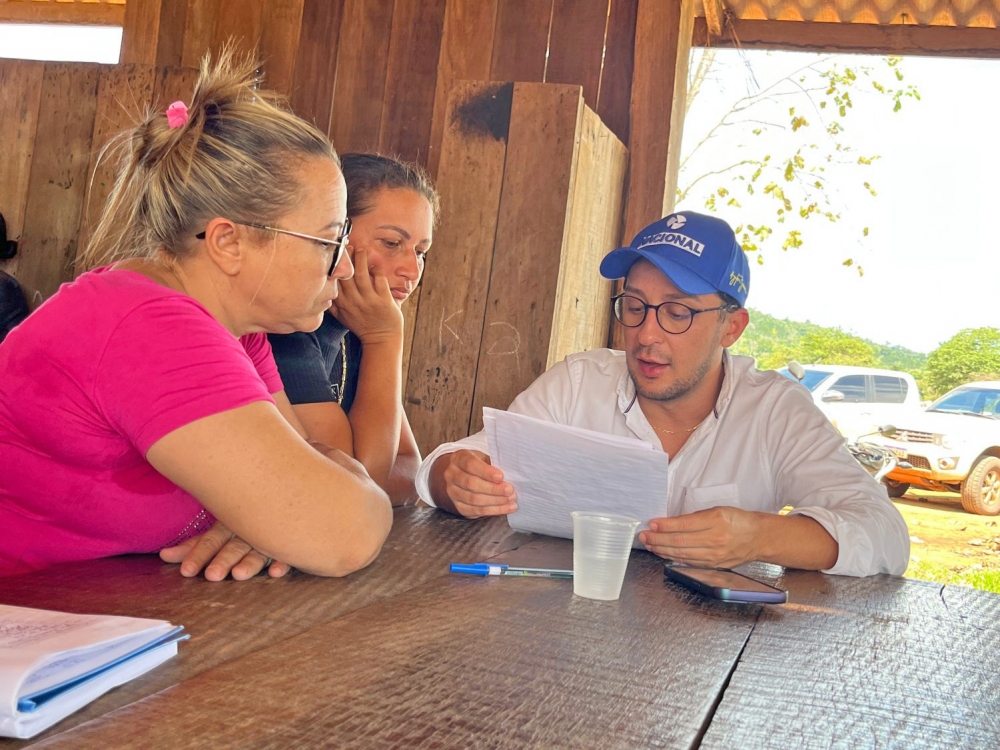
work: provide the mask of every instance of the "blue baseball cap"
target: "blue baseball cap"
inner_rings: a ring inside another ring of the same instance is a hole
[[[698,295],[720,292],[728,295],[744,306],[747,299],[750,275],[746,256],[728,223],[719,218],[686,211],[671,214],[651,224],[638,233],[629,246],[615,249],[602,260],[600,270],[602,276],[611,279],[624,278],[634,263],[642,258],[650,261],[685,294]]]

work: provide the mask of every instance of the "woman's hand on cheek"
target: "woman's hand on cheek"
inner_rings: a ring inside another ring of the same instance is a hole
[[[392,295],[388,280],[382,275],[369,269],[367,251],[362,248],[356,248],[353,259],[355,267],[354,277],[339,281],[339,295],[329,310],[361,340],[362,344],[371,344],[403,337],[403,317],[399,306]]]

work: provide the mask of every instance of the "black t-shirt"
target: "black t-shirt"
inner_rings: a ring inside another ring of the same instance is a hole
[[[332,315],[327,312],[320,327],[312,333],[267,334],[286,393],[292,405],[328,402],[340,403],[345,412],[349,412],[356,394],[362,350],[361,341]],[[342,353],[346,351],[347,357],[346,378]],[[339,392],[344,381],[344,393]]]
[[[28,316],[29,310],[25,295],[17,280],[3,271],[0,271],[0,341],[2,341],[11,330]]]

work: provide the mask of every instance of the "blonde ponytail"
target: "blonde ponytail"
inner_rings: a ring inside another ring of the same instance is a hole
[[[270,223],[295,205],[300,190],[295,173],[303,158],[326,157],[340,165],[336,151],[323,133],[291,112],[277,93],[256,90],[256,61],[225,48],[214,63],[206,54],[188,110],[187,123],[170,128],[165,111],[150,112],[140,125],[115,137],[99,156],[116,160],[118,175],[103,212],[81,259],[85,269],[126,259],[151,257],[161,250],[178,256],[184,252],[185,243],[209,220],[220,215],[235,221]]]

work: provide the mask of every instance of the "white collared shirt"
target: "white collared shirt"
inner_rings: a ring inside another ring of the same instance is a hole
[[[773,371],[758,371],[752,359],[724,352],[724,380],[716,407],[669,462],[668,506],[688,513],[717,506],[735,506],[746,510],[776,513],[786,506],[819,522],[839,544],[838,561],[827,573],[860,576],[882,573],[903,574],[909,561],[909,536],[906,524],[880,484],[874,481],[846,449],[844,439],[815,405],[805,387]],[[641,440],[662,451],[659,439],[639,406],[623,352],[603,349],[571,355],[545,373],[511,403],[510,411],[549,421]],[[422,462],[415,481],[420,498],[433,506],[428,483],[431,465],[442,455],[465,448],[489,453],[484,431],[459,441],[441,445]]]

